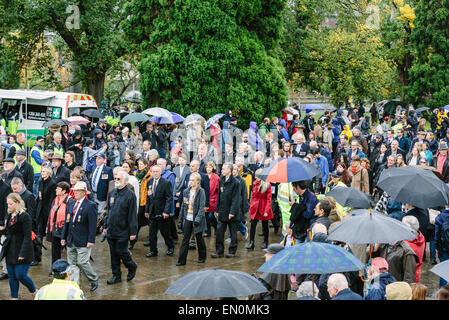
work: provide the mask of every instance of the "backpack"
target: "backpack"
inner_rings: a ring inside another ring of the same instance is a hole
[[[443,251],[448,252],[449,252],[449,219],[447,219],[443,221],[442,226],[441,237],[440,235],[441,243],[441,247]]]

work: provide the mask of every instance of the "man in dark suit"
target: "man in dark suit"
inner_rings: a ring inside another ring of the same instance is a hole
[[[26,151],[23,149],[21,149],[16,152],[16,156],[17,164],[15,169],[21,173],[23,177],[23,181],[25,185],[27,190],[33,192],[34,178],[34,171],[32,166],[25,160],[26,156]]]
[[[308,143],[304,141],[306,140],[305,139],[304,135],[300,134],[297,134],[296,137],[296,144],[293,149],[293,153],[292,153],[294,157],[299,157],[304,158],[309,152],[310,154],[310,148]]]
[[[107,280],[107,284],[112,284],[121,282],[121,273],[120,264],[122,260],[128,270],[127,281],[131,281],[134,277],[137,269],[137,265],[132,259],[128,247],[128,240],[131,241],[135,240],[137,233],[137,215],[136,194],[127,187],[129,176],[125,171],[121,170],[116,174],[115,187],[108,198],[108,206],[103,233],[106,234],[110,250],[112,272],[113,276]]]
[[[20,178],[16,177],[12,179],[11,183],[11,187],[12,191],[19,194],[24,202],[26,207],[27,213],[29,213],[32,218],[34,216],[34,212],[36,208],[36,199],[34,196],[34,194],[25,187],[23,182]]]
[[[352,291],[349,288],[348,282],[345,276],[341,273],[333,273],[329,278],[327,282],[328,291],[330,296],[331,300],[363,300],[360,295]]]
[[[248,169],[250,173],[252,176],[252,181],[255,181],[255,173],[259,168],[263,168],[263,164],[264,154],[262,151],[258,151],[254,153],[254,163],[250,163],[248,167]]]
[[[406,156],[404,151],[399,148],[399,141],[397,140],[393,140],[390,145],[390,148],[386,151],[385,155],[388,159],[388,156],[392,155],[396,157],[400,153],[405,161],[406,157]]]
[[[64,181],[70,184],[70,169],[62,165],[65,161],[63,157],[59,154],[58,153],[54,153],[52,157],[48,159],[50,159],[52,164],[53,170],[53,174],[52,176],[56,184],[62,181]]]
[[[174,244],[170,234],[170,214],[172,206],[172,200],[173,196],[172,191],[172,187],[169,181],[161,177],[162,171],[158,165],[154,165],[151,169],[153,178],[148,181],[148,196],[145,211],[145,216],[149,221],[149,225],[150,233],[149,237],[150,247],[150,251],[145,257],[149,257],[157,256],[158,253],[157,248],[157,232],[159,229],[168,248],[167,255],[172,255],[174,252]]]
[[[67,254],[68,262],[74,267],[71,273],[72,280],[79,284],[79,271],[81,269],[91,283],[91,291],[98,289],[98,276],[93,269],[89,262],[92,248],[95,242],[97,222],[97,208],[94,202],[89,200],[85,197],[88,192],[86,182],[80,181],[72,188],[76,201],[71,201],[67,206],[67,211],[66,218],[62,232],[61,239],[61,246],[67,245]]]
[[[222,176],[220,179],[216,210],[215,216],[218,220],[216,234],[216,252],[211,254],[212,258],[224,257],[224,238],[225,232],[228,227],[230,228],[231,242],[229,248],[229,252],[225,257],[234,257],[237,249],[237,227],[238,223],[237,216],[240,211],[240,183],[232,176],[233,164],[229,163],[224,163],[222,170]]]
[[[106,202],[108,193],[109,182],[114,179],[112,169],[105,164],[106,158],[105,153],[100,153],[96,155],[96,167],[94,168],[90,183],[92,188],[95,203],[98,205],[98,214],[101,214],[104,210],[106,206]]]
[[[22,175],[19,171],[15,169],[15,163],[14,159],[10,158],[7,158],[3,160],[3,167],[4,171],[2,175],[2,178],[5,183],[9,186],[11,185],[11,182],[14,177],[18,177],[19,178],[23,181],[24,180]]]

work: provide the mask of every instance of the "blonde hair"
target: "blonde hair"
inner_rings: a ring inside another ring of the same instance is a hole
[[[195,173],[191,173],[190,178],[193,178],[195,182],[199,183],[200,185],[201,179],[201,175],[197,172],[193,172]]]
[[[259,189],[259,193],[265,193],[267,191],[271,184],[262,180],[261,179],[260,176],[262,169],[257,169],[255,172],[255,177],[259,179],[260,179],[261,181]]]
[[[49,176],[51,176],[53,172],[52,171],[51,167],[47,166],[44,166],[43,168],[42,166],[41,173],[44,171],[45,171],[51,175]]]
[[[23,200],[18,193],[10,193],[6,198],[18,204],[16,208],[16,213],[19,215],[26,211],[26,207],[24,202]],[[8,213],[12,213],[9,210],[8,208]]]
[[[412,299],[410,300],[426,300],[427,288],[428,287],[424,285],[419,283],[413,283],[412,285],[411,283],[412,293]]]

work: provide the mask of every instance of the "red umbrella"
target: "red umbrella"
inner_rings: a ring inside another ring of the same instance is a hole
[[[81,124],[86,124],[90,122],[92,122],[80,116],[73,116],[66,119],[68,121],[72,124],[78,125]]]

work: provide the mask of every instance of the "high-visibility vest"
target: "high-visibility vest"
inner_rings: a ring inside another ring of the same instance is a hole
[[[294,199],[295,195],[298,199],[299,198],[293,190],[292,184],[290,183],[280,183],[278,187],[278,193],[277,198],[279,207],[281,212],[282,220],[282,226],[284,233],[286,230],[286,223],[290,221],[290,215],[291,206],[289,202],[290,199]]]
[[[63,158],[64,154],[64,150],[62,145],[62,143],[60,148],[57,148],[54,144],[53,146],[53,150],[54,154],[60,154]]]
[[[350,208],[348,207],[344,207],[336,201],[336,208],[337,212],[341,219],[347,215],[350,210]],[[339,181],[338,181],[336,185],[332,188],[339,187],[347,187],[343,182]],[[330,190],[330,183],[328,183],[325,193],[326,195]],[[321,200],[320,198],[319,200]]]
[[[35,300],[86,300],[83,292],[75,282],[67,280],[58,279],[54,279],[52,283],[41,288],[35,296]]]
[[[15,148],[16,153],[17,153],[18,150],[25,150],[25,146],[24,145],[20,146],[19,144],[15,143],[13,145]],[[17,165],[17,163],[16,156],[17,155],[15,154],[13,158],[15,162],[15,165]]]
[[[34,171],[34,174],[40,174],[41,172],[42,166],[36,162],[34,158],[31,156],[30,155],[30,163]],[[43,149],[36,145],[34,145],[32,149],[30,154],[33,155],[31,154],[35,151],[39,152],[41,159],[43,159],[43,153],[44,155]]]

